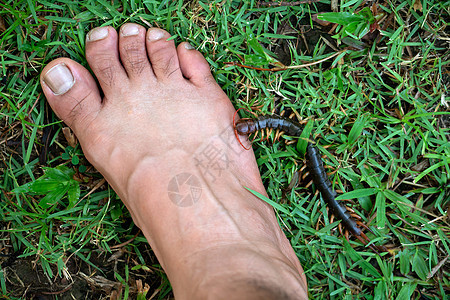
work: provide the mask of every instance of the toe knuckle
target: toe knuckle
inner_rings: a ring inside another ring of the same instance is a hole
[[[102,81],[109,86],[111,86],[114,82],[115,74],[117,74],[117,65],[116,63],[117,59],[115,56],[109,55],[99,55],[97,56],[96,57],[96,62],[92,64],[90,63],[91,66],[94,72],[94,73],[98,74],[97,78]]]
[[[169,54],[162,52],[164,51],[160,51],[160,53],[155,53],[152,57],[152,64],[153,68],[166,77],[168,77],[174,73],[178,68],[177,60],[178,58],[174,55],[167,55]]]
[[[144,68],[147,61],[147,57],[145,53],[142,48],[142,45],[137,43],[133,43],[126,45],[123,49],[124,57],[125,55],[124,59],[129,66],[129,71],[133,72],[137,74],[140,74]]]

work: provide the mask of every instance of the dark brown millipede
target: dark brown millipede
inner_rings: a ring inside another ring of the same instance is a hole
[[[315,141],[310,138],[306,150],[305,159],[314,184],[318,190],[336,218],[340,219],[345,229],[352,234],[366,246],[370,241],[366,234],[359,228],[358,224],[367,229],[370,230],[367,226],[354,220],[345,206],[336,199],[337,194],[333,188],[324,167],[322,159],[319,151],[315,145]],[[302,132],[302,125],[295,121],[281,116],[273,115],[266,115],[255,118],[247,118],[241,119],[234,123],[235,136],[239,139],[238,135],[248,135],[266,129],[277,129],[284,132],[288,136],[299,137]],[[388,251],[384,246],[379,247],[369,244],[370,248],[378,254],[377,250]]]

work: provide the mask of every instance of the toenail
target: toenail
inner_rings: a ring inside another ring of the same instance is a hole
[[[43,79],[45,83],[52,91],[56,95],[61,95],[65,93],[71,89],[75,82],[73,75],[69,69],[66,65],[62,63],[63,64],[58,64],[50,69],[44,76]]]
[[[165,32],[163,30],[155,28],[156,29],[150,29],[149,33],[148,34],[148,39],[152,41],[155,41],[160,39],[164,36]]]
[[[108,28],[106,27],[99,27],[92,29],[87,35],[87,41],[95,41],[103,39],[107,37],[108,35]]]
[[[196,49],[190,44],[191,43],[186,42],[184,44],[185,49],[190,50]]]
[[[137,35],[139,32],[139,27],[135,24],[126,24],[122,26],[121,30],[122,36],[130,36]]]

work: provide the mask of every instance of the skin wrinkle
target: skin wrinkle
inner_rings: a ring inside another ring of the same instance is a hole
[[[104,106],[108,105],[109,102],[110,104],[109,98],[107,96],[103,96],[101,99],[101,105]]]
[[[140,75],[144,69],[145,67],[146,62],[148,61],[147,57],[142,55],[141,51],[138,49],[142,49],[142,48],[140,44],[142,43],[135,42],[128,44],[124,47],[124,51],[127,53],[126,58],[127,62],[130,64],[131,68],[127,68],[125,72],[131,72],[136,75]]]
[[[264,299],[297,299],[289,295],[279,286],[275,284],[270,280],[267,280],[267,278],[262,279],[258,274],[255,274],[254,277],[245,280],[245,284],[243,281],[236,282],[236,284],[245,285],[246,288],[250,287],[255,289],[254,291],[258,297],[264,297]]]
[[[278,245],[281,244],[281,249],[280,249],[284,256],[292,263],[296,270],[299,266],[301,268],[300,264],[298,267],[296,263],[295,264],[295,259],[293,262],[291,259],[289,251],[290,249],[287,245],[283,243],[279,243]],[[281,242],[283,240],[282,237],[282,233],[281,229],[277,228],[273,228],[275,229],[276,236],[274,237],[276,238],[278,242]],[[236,176],[233,178],[239,182],[240,182],[240,178],[239,180]],[[276,241],[272,241],[275,243],[276,246],[277,244]],[[262,224],[263,228],[266,224]],[[244,184],[240,183],[241,184],[244,186]],[[273,208],[268,208],[271,209]]]
[[[83,114],[79,112],[82,110],[83,102],[89,95],[88,93],[88,95],[84,97],[80,100],[72,96],[67,96],[77,104],[72,108],[68,114],[68,119],[67,117],[64,121],[68,126],[72,126],[72,125],[71,121],[70,123],[66,120],[76,120],[78,115],[79,116]]]
[[[202,249],[196,250],[186,256],[183,260],[185,262],[189,261],[200,262],[200,265],[193,264],[193,276],[196,270],[198,274],[202,270],[198,271],[203,265],[204,260],[214,258],[220,261],[220,255],[216,254],[212,256],[203,254],[216,253],[220,250],[224,250],[234,248],[232,249],[237,249],[241,247],[247,248],[247,245],[241,242],[226,242],[222,241],[218,244],[208,244],[211,246],[203,247]],[[213,277],[220,277],[226,274],[232,274],[241,273],[243,269],[234,270],[226,269],[211,274],[207,277],[201,277],[199,282],[206,282],[210,281]],[[199,257],[203,259],[197,259],[196,257]]]
[[[137,168],[132,168],[132,172],[126,177],[127,179],[124,185],[127,187],[126,192],[127,198],[130,195],[136,194],[136,187],[134,182],[138,183],[140,178],[142,177],[142,167],[135,167]],[[165,158],[161,158],[156,155],[151,155],[151,153],[147,153],[145,157],[140,160],[141,166],[145,166],[149,165],[151,166],[155,165],[157,160],[159,159],[163,160]],[[171,152],[172,153],[177,151],[181,151],[186,155],[179,155],[180,157],[188,155],[192,155],[192,153],[188,153],[184,148],[178,147],[174,144],[171,148],[166,151],[166,155],[172,156]],[[149,167],[144,167],[145,169]]]
[[[204,232],[212,232],[219,224],[217,223],[227,223],[227,230],[219,233],[214,232],[214,235],[210,237],[212,244],[221,244],[223,240],[225,244],[228,244],[228,240],[234,240],[237,235],[240,239],[242,235],[234,221],[231,217],[229,211],[222,208],[214,209],[214,212],[211,212],[211,209],[204,209],[205,205],[204,201],[211,201],[212,196],[207,195],[203,197],[203,201],[198,201],[195,205],[196,207],[192,206],[192,210],[196,210],[198,214],[197,220],[195,222],[195,228],[191,228],[187,226],[180,228],[180,232],[182,232],[183,236],[188,237],[194,233],[199,231]],[[213,201],[215,205],[221,206],[220,201]],[[203,189],[202,196],[209,193]]]
[[[262,299],[298,299],[297,295],[303,294],[302,288],[296,288],[294,294],[288,295],[282,287],[276,284],[277,280],[265,272],[260,267],[262,261],[268,261],[272,262],[275,260],[281,262],[284,266],[282,274],[278,273],[277,277],[283,275],[286,284],[291,283],[295,285],[295,282],[300,282],[299,274],[292,272],[292,268],[279,258],[264,253],[257,248],[253,248],[254,250],[244,252],[245,258],[245,265],[238,262],[233,263],[243,267],[236,269],[230,268],[211,274],[207,277],[200,276],[198,283],[197,288],[214,286],[214,282],[219,281],[223,282],[230,288],[236,287],[236,285],[242,285],[243,290],[256,286],[255,291],[249,290],[248,292],[253,296],[266,296],[270,295],[280,297],[268,298],[259,298]],[[194,256],[206,257],[202,254],[207,253],[218,252],[215,250],[226,250],[225,244],[217,247],[208,247],[194,253],[186,258],[191,258],[195,261]],[[248,249],[247,246],[241,243],[229,243],[230,248],[238,250],[240,246]],[[230,290],[228,289],[218,294],[223,297],[216,297],[211,299],[222,299]],[[201,266],[192,265],[192,270],[198,270],[197,274],[202,272]],[[263,295],[257,293],[263,289],[267,289]],[[258,255],[251,255],[252,252],[258,253]],[[214,256],[206,256],[212,260]],[[221,257],[217,253],[215,257]],[[221,262],[214,260],[216,264]],[[195,272],[191,275],[195,276]]]
[[[294,291],[290,296],[282,289],[273,284],[268,283],[271,282],[276,282],[275,277],[269,275],[264,276],[264,283],[262,287],[266,287],[269,285],[273,288],[279,289],[287,297],[279,297],[273,299],[298,299],[295,294],[299,295],[305,293],[306,287],[301,277],[299,278],[300,274],[296,272],[283,260],[278,257],[273,256],[269,255],[268,256],[261,252],[260,256],[267,256],[266,260],[273,262],[275,259],[280,264],[286,266],[283,269],[285,275],[292,279],[295,278],[295,282],[296,281],[301,283],[301,287],[296,287]],[[260,272],[255,272],[258,268],[255,263],[256,268],[251,269],[250,265],[249,263],[248,268],[248,273],[254,275],[249,278],[257,280],[257,279],[261,278]],[[279,273],[278,276],[282,276]],[[272,280],[266,280],[270,278]]]
[[[226,274],[229,274],[228,278],[237,276],[241,273],[240,271],[236,272],[237,271],[230,271],[226,271],[219,274],[211,274],[207,277],[201,276],[197,282],[196,285],[191,287],[191,295],[185,299],[194,299],[192,295],[196,295],[197,297],[196,299],[221,299],[221,296],[223,296],[223,291],[221,290],[215,291],[210,289],[215,287],[214,283],[218,280],[223,281],[227,281]],[[204,291],[209,290],[211,298],[205,298]],[[224,277],[225,274],[225,279]]]
[[[83,116],[83,113],[79,112],[83,110],[82,105],[84,101],[90,101],[90,98],[92,91],[88,91],[90,92],[85,96],[79,100],[76,98],[72,96],[67,96],[74,100],[73,102],[74,102],[78,103],[72,108],[68,114],[68,118],[64,119],[63,121],[70,127],[74,126],[75,120],[79,123],[83,123],[84,122],[82,121],[86,119],[91,115],[87,114]],[[95,117],[93,118],[94,120],[96,116],[98,116],[99,111],[96,112],[92,112],[93,115],[95,113]],[[72,120],[72,122],[68,122],[67,120]],[[81,119],[82,120],[77,120],[77,119]]]
[[[257,248],[259,246],[252,240],[247,238],[248,235],[246,231],[245,232],[238,225],[239,223],[232,214],[228,213],[228,215],[233,224],[235,228],[237,228],[239,235],[245,240],[246,240],[251,243],[253,247]],[[223,210],[227,212],[229,211],[224,203],[226,203],[225,201],[221,201],[218,199],[222,198],[218,196],[216,193],[214,189],[210,184],[209,181],[204,178],[209,190],[212,194],[216,204],[218,204],[221,208]]]
[[[111,159],[111,164],[120,159],[123,158],[123,152],[127,152],[118,147],[114,147],[109,150],[110,153],[109,156]],[[129,174],[118,169],[116,173],[118,177],[116,180],[111,180],[109,181],[118,182],[114,185],[120,185],[123,181],[126,185],[129,177],[130,177]],[[133,164],[138,164],[138,161],[134,161]],[[118,186],[121,187],[117,190],[123,190],[123,187]]]
[[[92,54],[92,56],[97,56],[98,63],[95,64],[95,70],[93,67],[94,73],[101,73],[97,77],[98,80],[105,84],[109,87],[113,87],[114,85],[115,74],[117,70],[116,66],[113,62],[117,60],[119,58],[115,55],[108,55],[96,53],[97,54]]]
[[[172,65],[174,65],[174,62],[175,58],[178,62],[178,58],[175,57],[175,55],[171,55],[170,58],[165,57],[159,59],[155,61],[155,58],[153,58],[154,63],[152,63],[152,66],[154,70],[155,68],[156,70],[155,65],[159,65],[161,67],[157,68],[165,75],[164,77],[168,80],[169,76],[176,72],[176,71],[180,69],[179,67],[175,68],[174,70],[170,71]],[[157,53],[161,52],[165,49],[159,49],[153,53],[152,57],[156,56],[159,57],[159,55],[155,53]],[[175,64],[178,65],[178,64],[179,63]]]
[[[213,81],[215,84],[215,81],[213,77],[208,75],[204,76],[203,78],[205,85],[208,85],[212,84]]]
[[[164,69],[164,74],[165,74],[167,79],[168,79],[171,73],[172,73],[178,69],[180,68],[176,68],[173,72],[170,71],[171,64],[172,65],[174,60],[174,56],[171,56],[167,61],[166,65]],[[178,58],[177,61],[178,63]]]
[[[167,75],[167,79],[168,78],[172,77],[170,76],[176,73],[180,68],[179,67],[177,68],[171,72]]]
[[[103,68],[99,69],[100,73],[102,73],[103,74],[101,81],[108,86],[112,87],[113,86],[114,76],[115,67],[114,67],[110,65]]]

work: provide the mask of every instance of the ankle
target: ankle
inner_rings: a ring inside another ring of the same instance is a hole
[[[306,284],[297,271],[283,260],[252,249],[255,245],[248,244],[231,246],[201,252],[195,257],[190,258],[189,272],[193,281],[178,290],[190,292],[179,296],[177,286],[174,285],[175,295],[183,299],[307,299]]]

